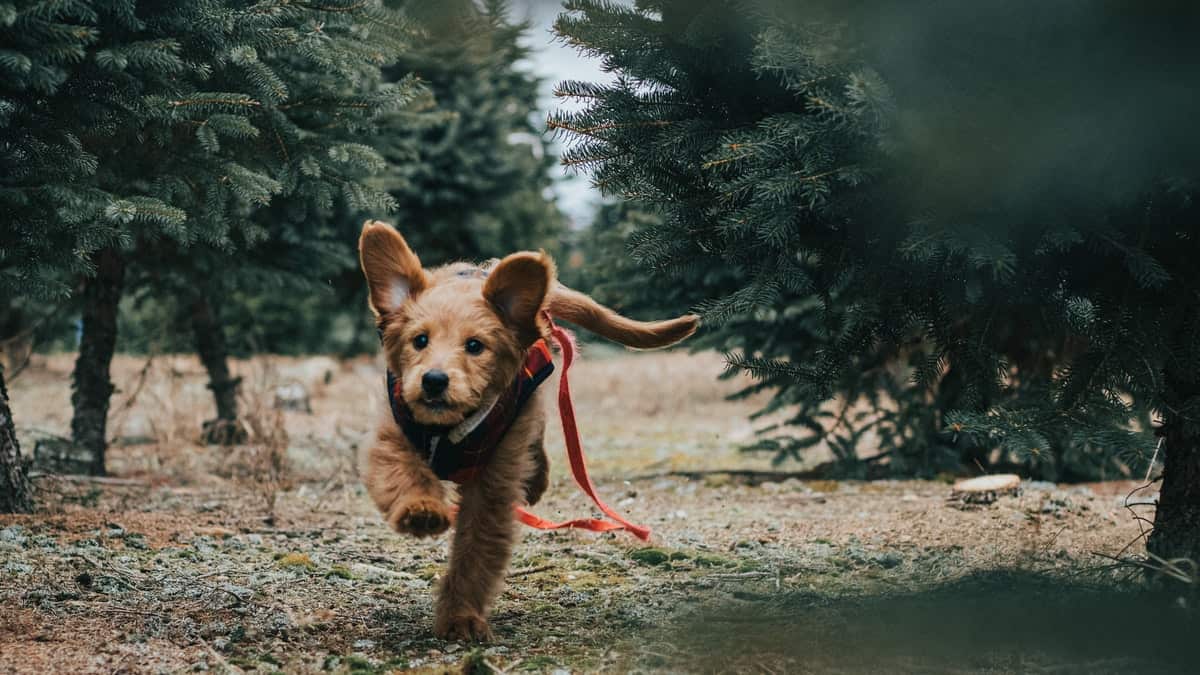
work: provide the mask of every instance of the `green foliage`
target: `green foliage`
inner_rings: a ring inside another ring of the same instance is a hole
[[[909,13],[888,3],[813,3],[645,0],[632,7],[591,0],[571,0],[556,25],[559,35],[618,74],[614,84],[563,82],[559,94],[585,103],[583,111],[557,113],[549,123],[571,142],[562,162],[587,171],[601,190],[658,214],[595,246],[612,256],[618,238],[642,272],[631,278],[615,266],[600,288],[643,284],[705,314],[708,344],[728,353],[731,373],[749,373],[756,381],[743,392],[775,391],[765,412],[789,411],[783,427],[770,427],[755,448],[794,458],[823,441],[850,469],[930,473],[976,463],[993,466],[1016,462],[1044,476],[1075,478],[1143,470],[1152,448],[1149,412],[1167,400],[1194,400],[1200,314],[1197,239],[1188,227],[1200,211],[1194,199],[1200,174],[1189,120],[1200,111],[1184,66],[1197,51],[1187,36],[1200,22],[1193,10],[1171,19],[1155,8],[1056,6],[1031,25],[1021,8],[986,2],[967,10],[949,2],[930,2]],[[881,450],[866,466],[858,462],[870,438]],[[1114,73],[1135,86],[1115,94],[1110,87]],[[1101,101],[1123,112],[1119,117],[1097,113]],[[634,293],[627,302],[645,307],[646,297]]]
[[[296,128],[265,126],[236,110],[242,103],[197,103],[211,108],[205,124],[195,128],[196,153],[259,152],[272,169],[227,173],[247,208],[245,214],[213,205],[231,221],[230,240],[199,249],[147,238],[137,260],[134,299],[126,304],[122,319],[122,349],[187,349],[187,322],[182,319],[196,294],[207,296],[220,313],[232,353],[272,352],[290,353],[373,350],[377,343],[353,246],[364,218],[385,218],[395,222],[428,264],[500,255],[517,249],[553,246],[564,222],[548,195],[551,156],[529,117],[536,106],[537,80],[517,65],[526,54],[517,41],[526,26],[507,22],[503,5],[387,2],[388,23],[354,22],[354,12],[337,20],[351,29],[354,54],[365,35],[372,46],[364,63],[349,61],[350,70],[327,73],[314,66],[332,59],[294,59],[265,80],[282,82],[290,97],[274,113]],[[264,48],[254,43],[236,53],[237,63],[269,64]],[[261,102],[263,74],[245,78],[242,98]],[[278,127],[288,145],[276,147]]]
[[[360,138],[361,143],[339,147],[338,158],[382,169],[363,183],[383,199],[378,203],[356,203],[337,211],[333,218],[302,215],[298,223],[331,223],[342,243],[334,249],[343,257],[330,266],[300,265],[315,283],[280,298],[281,288],[245,285],[228,296],[224,316],[236,350],[293,353],[374,351],[378,342],[366,304],[365,287],[352,247],[364,218],[386,218],[406,236],[425,264],[434,265],[457,259],[484,259],[523,249],[554,248],[565,223],[549,195],[549,169],[555,160],[530,115],[537,108],[537,80],[518,64],[527,54],[517,41],[528,26],[508,21],[504,4],[491,1],[480,8],[469,2],[425,3],[396,1],[385,4],[410,16],[419,30],[412,43],[383,73],[382,86],[405,86],[416,78],[428,95],[413,106],[394,109],[381,115],[373,132]]]
[[[565,224],[549,194],[553,157],[532,114],[537,108],[537,79],[519,64],[529,55],[518,39],[530,26],[506,20],[506,3],[491,0],[479,8],[466,0],[437,3],[395,2],[422,22],[425,37],[399,59],[393,71],[415,73],[432,91],[439,113],[426,125],[398,124],[376,146],[391,165],[381,184],[399,204],[394,221],[426,263],[437,264],[458,259],[486,259],[519,250],[554,245]]]
[[[96,3],[25,3],[6,13],[4,61],[2,65],[25,73],[22,78],[6,79],[2,100],[5,166],[22,167],[4,177],[0,197],[14,222],[5,226],[0,257],[0,280],[16,294],[63,296],[77,277],[89,273],[89,253],[105,246],[120,247],[130,269],[130,288],[139,302],[155,301],[184,308],[201,297],[217,305],[240,288],[298,292],[353,264],[353,228],[341,218],[349,210],[393,210],[396,201],[366,180],[384,169],[385,161],[366,140],[379,133],[383,117],[411,109],[426,90],[411,77],[383,77],[382,69],[405,51],[412,32],[401,14],[376,2],[333,0],[317,4],[223,0],[148,4],[115,1]]]
[[[3,312],[12,311],[11,303],[18,297],[56,301],[69,293],[73,277],[91,272],[90,252],[120,241],[119,231],[100,217],[112,196],[87,182],[96,173],[98,158],[84,146],[80,127],[71,123],[78,112],[76,105],[47,105],[64,87],[72,70],[78,67],[99,38],[94,9],[86,2],[30,3],[0,3],[0,131],[0,230],[0,298],[4,298]]]

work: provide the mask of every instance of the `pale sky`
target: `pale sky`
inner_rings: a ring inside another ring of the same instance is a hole
[[[614,79],[611,75],[602,71],[598,59],[587,58],[554,38],[551,28],[555,18],[561,12],[561,3],[556,0],[514,0],[510,6],[513,20],[528,20],[532,29],[526,34],[525,44],[531,51],[531,58],[526,67],[542,79],[538,118],[543,123],[549,111],[565,103],[552,95],[555,85],[564,79],[606,82]],[[560,208],[572,219],[574,227],[581,227],[589,223],[601,198],[586,175],[571,176],[565,168],[555,168],[556,187]]]

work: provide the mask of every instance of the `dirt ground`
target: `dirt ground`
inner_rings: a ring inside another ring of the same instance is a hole
[[[211,405],[198,362],[182,357],[117,357],[110,468],[115,479],[104,482],[39,476],[41,510],[33,516],[0,516],[0,672],[181,672],[185,671],[384,672],[397,669],[485,672],[691,671],[696,672],[878,672],[884,662],[890,672],[1176,672],[1177,660],[1128,661],[1140,651],[1086,651],[1092,659],[1015,640],[991,645],[980,636],[1021,616],[1051,616],[1045,591],[1018,579],[1102,585],[1137,575],[1101,556],[1120,556],[1140,530],[1124,504],[1133,482],[1066,486],[1036,483],[985,506],[949,501],[950,485],[936,482],[846,482],[785,480],[751,485],[719,471],[770,465],[736,451],[754,432],[746,417],[762,400],[726,402],[738,382],[717,382],[720,358],[682,354],[620,354],[592,347],[571,376],[581,430],[598,489],[611,505],[655,530],[649,546],[626,535],[526,531],[492,620],[496,641],[482,647],[441,641],[431,635],[432,587],[446,562],[448,540],[413,541],[388,532],[358,483],[355,463],[384,407],[380,365],[371,360],[259,358],[238,364],[251,443],[233,448],[204,447],[194,441]],[[70,356],[65,355],[38,359],[10,385],[23,448],[68,432]],[[589,503],[565,475],[561,441],[552,426],[548,447],[556,466],[550,495],[534,512],[551,519],[590,515]],[[914,639],[884,647],[852,637],[865,625],[878,635],[960,634],[960,643],[979,647],[968,659]],[[904,599],[984,578],[997,595],[960,594],[952,608]],[[307,392],[311,411],[275,409],[276,393]],[[1144,611],[1134,606],[1102,607],[1071,601],[1090,615]],[[714,470],[699,480],[672,476],[677,470]],[[923,617],[937,626],[914,623],[905,617]],[[1134,501],[1153,502],[1143,490]]]

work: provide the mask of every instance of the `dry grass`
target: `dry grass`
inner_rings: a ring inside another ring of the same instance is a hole
[[[571,372],[573,394],[586,450],[598,473],[674,468],[726,468],[767,463],[742,456],[735,448],[753,437],[753,426],[746,417],[766,400],[762,397],[731,403],[724,399],[746,382],[716,380],[724,365],[718,355],[675,352],[652,354],[620,353],[602,346],[588,346]],[[296,479],[353,478],[357,450],[370,439],[379,416],[386,414],[381,363],[367,357],[343,361],[322,357],[296,358],[271,356],[231,362],[232,373],[243,378],[240,402],[244,426],[256,441],[250,444],[284,452]],[[195,357],[172,355],[149,358],[118,355],[113,363],[114,396],[109,429],[114,447],[109,464],[112,473],[125,476],[158,476],[182,484],[202,483],[215,475],[230,475],[229,459],[222,450],[199,444],[201,422],[213,416],[213,405],[203,369]],[[69,435],[71,354],[35,356],[26,371],[12,384],[15,413],[23,446],[31,449],[38,437]],[[309,392],[313,413],[273,410],[275,387],[297,383]],[[554,415],[548,431],[551,454],[562,442]],[[557,374],[549,386],[557,387]],[[557,475],[566,476],[559,465]]]

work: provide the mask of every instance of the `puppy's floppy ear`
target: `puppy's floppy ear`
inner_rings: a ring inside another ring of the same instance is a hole
[[[370,306],[377,316],[396,311],[410,297],[424,290],[430,284],[418,258],[409,247],[403,237],[390,226],[380,221],[365,221],[359,242],[360,263],[368,284]]]
[[[538,315],[545,302],[547,293],[555,277],[554,262],[543,252],[519,252],[505,257],[491,269],[483,290],[484,297],[493,304],[506,322],[523,330],[529,329],[537,331]]]

